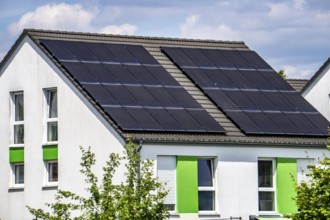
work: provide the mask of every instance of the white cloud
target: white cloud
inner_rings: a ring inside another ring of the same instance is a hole
[[[33,28],[54,29],[75,30],[84,31],[90,29],[90,25],[92,20],[96,15],[98,13],[96,8],[89,10],[84,8],[79,4],[72,4],[60,3],[58,4],[52,3],[38,7],[36,10],[24,14],[18,21],[11,24],[8,29],[11,35],[15,35],[21,32],[25,28]]]
[[[201,16],[196,14],[187,17],[184,23],[180,25],[180,35],[181,37],[190,38],[200,38],[228,40],[239,40],[240,38],[239,34],[235,31],[229,26],[221,23],[214,26],[203,21],[201,21]]]
[[[136,32],[138,28],[136,25],[127,24],[123,24],[121,25],[109,25],[103,28],[99,31],[100,33],[111,34],[115,34],[130,35],[134,35]]]

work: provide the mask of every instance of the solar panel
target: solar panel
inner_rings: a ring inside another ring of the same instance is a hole
[[[223,133],[226,131],[202,107],[158,62],[142,45],[134,45],[86,42],[58,40],[41,40],[42,44],[50,53],[67,71],[106,112],[121,129],[125,131],[151,131],[155,132],[159,131],[174,132],[208,132]]]
[[[289,135],[325,136],[327,127],[330,123],[316,110],[280,76],[256,53],[252,51],[191,48],[181,48],[161,47],[162,51],[205,93],[233,122],[247,134]]]
[[[79,62],[62,62],[63,67],[69,72],[73,74],[71,75],[77,80],[81,82],[96,82],[97,80],[95,76],[87,69],[85,65]]]
[[[135,76],[135,77],[141,84],[148,85],[159,85],[158,80],[151,75],[143,66],[133,65],[125,65],[124,68],[126,68],[131,74]]]
[[[122,129],[127,130],[142,131],[144,130],[140,124],[127,112],[125,108],[121,107],[104,107],[104,108],[109,115],[113,118]]]
[[[148,131],[148,130],[153,131],[161,131],[165,129],[159,124],[155,118],[151,116],[149,112],[145,109],[141,107],[140,108],[136,108],[126,107],[127,112],[142,126],[143,130]]]
[[[181,123],[172,117],[170,113],[166,110],[163,108],[148,108],[147,110],[153,117],[157,119],[157,120],[163,127],[165,131],[186,132],[184,131],[187,131],[183,128]]]
[[[119,104],[119,101],[113,95],[108,92],[107,88],[99,84],[82,84],[83,88],[87,90],[92,96],[96,100],[102,105],[115,105]]]

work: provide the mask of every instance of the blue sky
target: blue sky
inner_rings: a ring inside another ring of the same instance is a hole
[[[64,0],[60,1],[56,0],[51,1],[43,0],[0,0],[0,60],[6,54],[24,28],[35,28],[59,30],[152,36],[223,40],[244,41],[253,50],[259,53],[275,70],[284,69],[290,78],[310,78],[327,59],[330,55],[330,0],[192,0],[168,0],[164,1],[146,0]]]

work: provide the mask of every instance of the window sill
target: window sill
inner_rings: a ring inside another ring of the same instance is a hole
[[[24,144],[13,144],[8,146],[10,147],[8,148],[20,148],[24,147]]]
[[[204,212],[199,212],[198,215],[199,218],[202,219],[206,218],[208,219],[212,219],[212,218],[216,219],[220,218],[220,214],[214,211],[204,211],[206,212],[202,211]]]
[[[10,187],[8,190],[8,192],[20,192],[24,191],[24,186],[12,186],[14,187]]]
[[[58,183],[54,184],[56,183],[52,184],[50,184],[42,186],[42,190],[57,190],[58,188]]]
[[[53,141],[55,142],[47,142],[43,143],[42,147],[43,146],[49,146],[58,145],[58,141]]]

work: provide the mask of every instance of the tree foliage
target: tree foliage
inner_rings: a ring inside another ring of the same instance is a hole
[[[284,70],[282,69],[278,71],[278,74],[284,79],[288,78],[287,77],[287,76]]]
[[[59,190],[55,197],[55,203],[45,205],[52,211],[48,212],[41,209],[35,209],[28,206],[28,209],[35,219],[52,220],[67,220],[71,219],[78,220],[113,220],[117,219],[124,220],[139,220],[143,219],[150,220],[164,219],[168,218],[169,213],[164,204],[165,197],[168,193],[161,182],[153,176],[153,162],[149,160],[141,162],[138,146],[130,141],[125,146],[124,157],[114,153],[109,154],[109,159],[103,169],[104,172],[102,182],[99,186],[97,175],[92,172],[92,168],[96,161],[95,154],[91,151],[90,146],[86,151],[81,147],[82,155],[81,168],[80,172],[85,175],[85,181],[88,185],[87,191],[89,195],[87,198],[68,191]],[[122,161],[126,161],[125,181],[118,185],[113,184],[113,178],[118,167]]]
[[[298,213],[292,215],[293,220],[330,220],[330,158],[325,155],[323,159],[319,160],[317,164],[308,166],[309,172],[307,175],[310,178],[306,181],[302,181],[300,185],[296,185],[295,187],[297,194],[295,199],[297,204],[298,209]],[[330,150],[329,144],[327,149]]]

